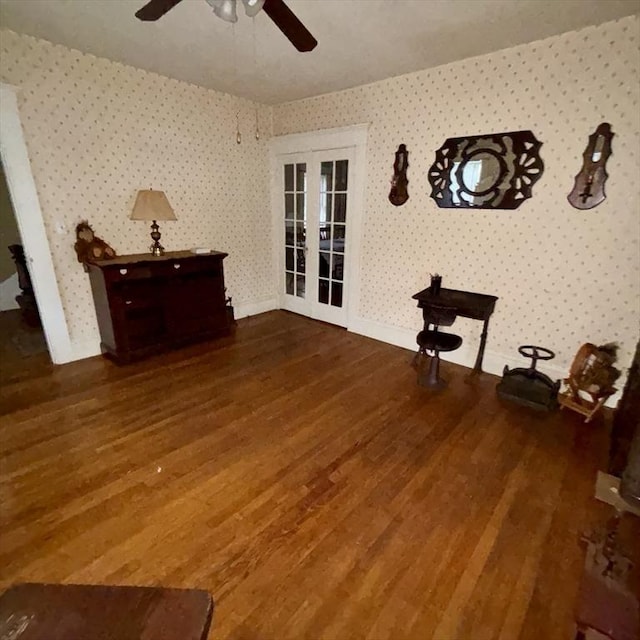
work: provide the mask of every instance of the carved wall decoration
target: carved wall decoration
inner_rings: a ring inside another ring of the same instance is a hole
[[[583,165],[581,171],[576,175],[573,189],[567,198],[571,205],[579,209],[589,209],[595,207],[606,199],[606,195],[604,191],[604,185],[608,177],[606,170],[606,163],[611,153],[611,141],[614,134],[609,123],[604,122],[599,125],[594,133],[589,136],[589,142],[583,154]]]
[[[436,153],[436,160],[429,170],[428,178],[432,188],[431,196],[441,208],[515,209],[526,199],[532,197],[532,187],[542,174],[544,165],[538,153],[542,144],[531,131],[518,131],[475,136],[449,138]]]
[[[406,175],[408,164],[408,152],[405,144],[400,144],[395,154],[394,173],[391,183],[391,189],[389,195],[389,201],[396,206],[401,206],[409,199],[408,190],[408,180]]]

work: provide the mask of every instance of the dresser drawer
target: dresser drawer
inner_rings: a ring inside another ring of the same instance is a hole
[[[149,279],[159,274],[161,265],[140,264],[140,265],[133,264],[124,266],[114,266],[104,269],[104,276],[106,281],[110,283],[124,282],[145,279]]]
[[[168,276],[190,274],[203,274],[205,273],[222,277],[223,271],[221,260],[210,257],[202,256],[202,257],[168,260],[164,266],[164,273]]]

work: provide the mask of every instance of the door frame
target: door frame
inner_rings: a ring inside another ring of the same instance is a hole
[[[0,156],[4,168],[7,185],[23,247],[50,356],[55,365],[74,360],[68,327],[56,277],[49,244],[20,118],[17,97],[18,88],[4,83],[0,83]]]
[[[361,279],[360,268],[361,244],[364,226],[364,199],[366,179],[366,155],[369,124],[365,123],[332,129],[290,134],[271,138],[270,145],[272,227],[272,247],[274,278],[277,287],[276,296],[278,308],[282,308],[284,292],[284,235],[281,227],[283,222],[281,172],[279,168],[280,156],[348,148],[353,150],[354,159],[352,175],[353,189],[349,204],[348,241],[345,253],[345,267],[349,274],[349,286],[346,304],[347,329],[349,329],[357,317],[360,304],[360,287]]]

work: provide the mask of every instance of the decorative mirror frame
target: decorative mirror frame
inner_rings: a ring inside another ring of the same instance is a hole
[[[432,188],[431,196],[440,208],[513,209],[518,208],[522,202],[532,196],[532,187],[542,176],[544,164],[538,152],[542,144],[530,130],[519,131],[453,138],[448,138],[436,153],[436,159],[429,171],[428,178]],[[498,161],[499,175],[489,187],[479,191],[472,191],[465,185],[463,175],[467,163],[481,154],[490,155]]]
[[[584,210],[593,208],[605,200],[606,196],[604,186],[608,177],[606,170],[606,164],[611,152],[611,142],[614,135],[609,123],[603,121],[589,137],[588,143],[583,154],[583,165],[580,172],[576,175],[573,189],[567,197],[570,204],[575,208]]]

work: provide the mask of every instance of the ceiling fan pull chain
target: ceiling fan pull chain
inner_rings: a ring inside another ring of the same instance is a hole
[[[254,77],[257,77],[257,54],[256,37],[255,14],[252,18],[252,33],[253,65]],[[256,102],[255,109],[255,137],[256,141],[260,140],[259,120],[258,107]]]
[[[237,44],[235,24],[232,23],[233,54],[233,66],[235,78],[237,80],[239,76],[238,72],[237,53]],[[236,142],[239,146],[242,142],[242,138],[240,130],[239,121],[240,112],[239,109],[236,112]]]

